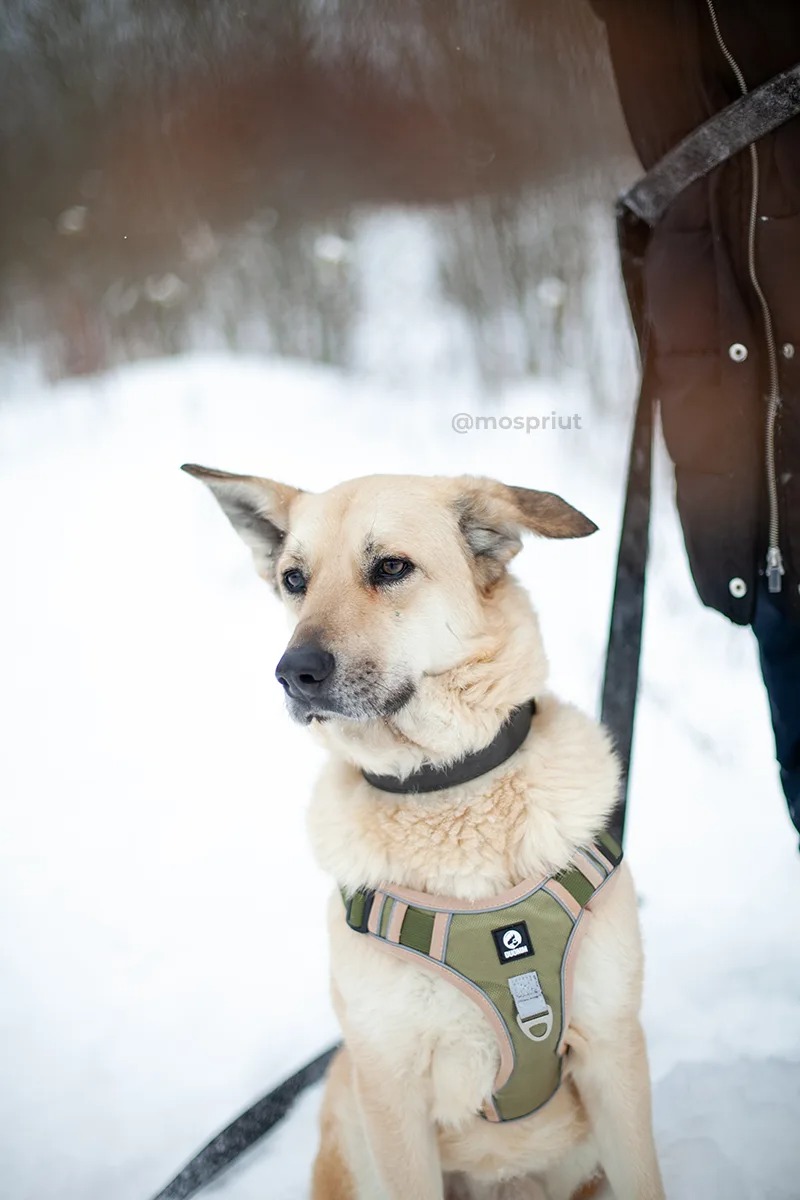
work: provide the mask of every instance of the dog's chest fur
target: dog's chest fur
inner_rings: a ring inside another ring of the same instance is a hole
[[[583,713],[551,696],[541,697],[528,740],[507,765],[457,788],[415,796],[385,794],[369,786],[355,766],[335,760],[329,763],[316,788],[309,814],[309,831],[320,865],[332,874],[339,885],[352,890],[389,884],[466,899],[484,899],[529,877],[548,874],[564,867],[577,847],[592,839],[603,826],[615,800],[618,768],[605,731]]]

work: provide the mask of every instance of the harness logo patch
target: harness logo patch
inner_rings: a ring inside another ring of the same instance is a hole
[[[500,963],[503,964],[514,961],[519,958],[532,956],[534,951],[525,921],[491,930]]]

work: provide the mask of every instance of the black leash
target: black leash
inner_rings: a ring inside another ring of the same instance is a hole
[[[621,266],[640,354],[642,379],[632,435],[601,704],[601,719],[613,735],[623,766],[620,800],[610,825],[610,833],[623,844],[640,663],[651,499],[653,411],[641,269],[649,232],[682,189],[800,112],[800,64],[744,95],[701,126],[656,164],[618,203],[617,216]],[[300,1093],[321,1080],[338,1046],[329,1048],[240,1115],[206,1145],[153,1200],[188,1200],[269,1132],[288,1114]]]
[[[208,1184],[276,1125],[284,1119],[301,1093],[321,1080],[333,1056],[339,1048],[338,1043],[314,1059],[237,1117],[205,1146],[153,1200],[186,1200]]]
[[[629,452],[626,488],[607,645],[601,702],[601,721],[611,733],[621,762],[620,798],[610,820],[609,830],[622,846],[624,838],[636,708],[638,697],[651,505],[652,450],[654,407],[648,371],[648,336],[645,318],[642,270],[646,236],[642,222],[629,212],[626,195],[617,205],[617,227],[621,268],[640,356],[641,380]]]
[[[631,188],[624,198],[626,208],[650,227],[655,226],[680,192],[734,155],[782,125],[800,112],[800,62],[794,66],[746,93],[694,130],[652,167],[648,173]]]

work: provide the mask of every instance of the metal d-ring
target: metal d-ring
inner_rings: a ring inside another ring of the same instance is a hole
[[[552,1031],[554,1018],[552,1008],[548,1005],[545,1011],[533,1017],[524,1020],[517,1014],[516,1019],[519,1027],[526,1037],[535,1042],[542,1042],[548,1039]],[[544,1032],[536,1035],[532,1030],[544,1024]]]

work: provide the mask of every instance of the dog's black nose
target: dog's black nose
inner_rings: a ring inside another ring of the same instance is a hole
[[[334,670],[335,660],[332,654],[312,642],[295,648],[288,648],[276,667],[276,678],[291,697],[303,700],[312,699],[320,694],[324,685]]]

